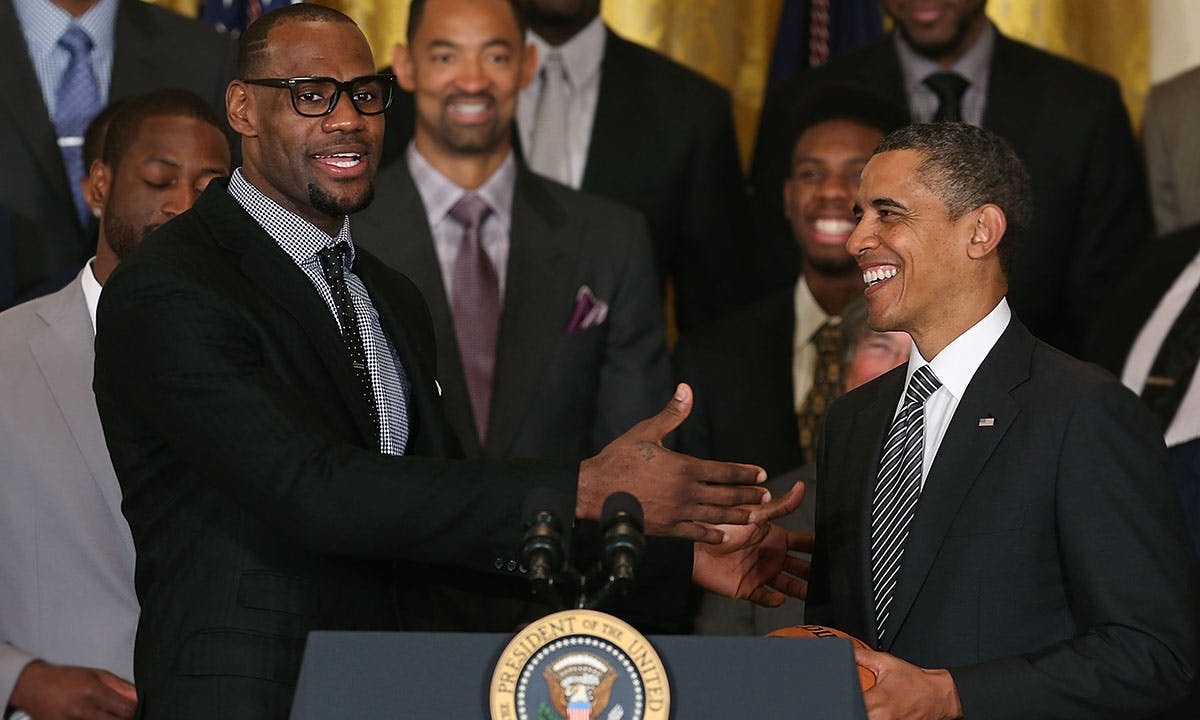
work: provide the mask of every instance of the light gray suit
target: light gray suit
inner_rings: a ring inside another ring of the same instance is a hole
[[[6,702],[23,667],[36,656],[49,662],[102,668],[132,680],[132,654],[139,609],[133,589],[134,551],[130,531],[120,509],[121,492],[109,458],[92,390],[94,333],[79,277],[62,290],[0,313],[0,555],[0,698]]]
[[[1195,68],[1152,87],[1146,101],[1143,129],[1143,139],[1156,231],[1161,236],[1200,222],[1200,136],[1195,129],[1196,119],[1200,111],[1200,68]]]

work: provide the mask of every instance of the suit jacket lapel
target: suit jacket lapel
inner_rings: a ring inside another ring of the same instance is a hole
[[[148,16],[142,12],[137,2],[122,1],[119,6],[115,22],[114,35],[116,39],[109,95],[110,102],[116,100],[148,92],[156,86],[150,83],[156,76],[155,66],[160,60],[151,40],[155,35],[152,28],[147,26]]]
[[[228,193],[226,181],[212,181],[194,208],[210,229],[217,243],[240,256],[239,267],[253,285],[257,287],[291,316],[307,335],[355,419],[364,442],[373,447],[378,441],[370,422],[368,405],[352,372],[348,372],[350,360],[333,315],[307,277],[271,238]]]
[[[76,279],[63,291],[53,296],[56,304],[39,311],[47,326],[29,340],[30,349],[98,489],[116,522],[123,526],[126,522],[121,512],[122,496],[110,460],[91,385],[94,355],[94,334],[80,282]]]
[[[976,372],[955,411],[925,482],[910,529],[888,623],[896,630],[890,633],[884,649],[891,647],[938,553],[946,535],[962,503],[970,491],[984,466],[1019,413],[1020,407],[1011,395],[1011,390],[1029,378],[1033,338],[1014,316],[1005,332]],[[995,423],[989,427],[979,427],[980,418],[992,418]]]
[[[564,210],[547,194],[541,180],[521,169],[514,194],[509,258],[506,274],[504,306],[500,324],[486,454],[493,457],[504,456],[516,437],[526,412],[535,400],[541,376],[555,347],[563,339],[575,302],[577,275],[571,270],[577,245],[565,230],[568,218]]]
[[[1040,107],[1053,107],[1053,103],[1035,102],[1031,96],[1045,92],[1043,88],[1030,81],[1036,70],[1028,67],[1020,48],[1016,43],[997,32],[992,60],[990,64],[987,96],[984,111],[983,126],[995,132],[1010,142],[1018,154],[1023,155],[1029,130],[1038,126],[1034,116]]]
[[[642,92],[642,81],[637,72],[627,66],[623,44],[628,42],[618,37],[610,30],[606,30],[605,54],[602,61],[599,92],[581,187],[594,191],[621,186],[630,170],[639,166],[642,155],[638,148],[638,138],[645,136],[639,130],[639,115],[628,108],[637,106],[638,97]]]
[[[857,482],[852,481],[850,501],[852,510],[857,509],[861,530],[856,538],[857,546],[843,550],[851,561],[849,568],[857,564],[860,569],[861,592],[857,594],[863,604],[855,610],[862,613],[864,627],[869,628],[869,636],[862,639],[874,648],[878,643],[878,633],[874,620],[874,602],[872,589],[871,528],[872,502],[879,461],[888,430],[892,422],[905,381],[905,364],[881,377],[873,386],[875,393],[865,399],[854,417],[848,435],[847,447],[857,451],[849,454],[849,467],[832,469],[831,473],[844,472],[846,478],[858,478]]]
[[[0,43],[9,50],[4,61],[0,63],[0,85],[7,89],[0,96],[0,113],[8,115],[5,131],[17,133],[25,140],[37,160],[36,164],[48,184],[58,196],[58,203],[67,206],[74,204],[69,191],[67,176],[57,144],[56,134],[22,34],[21,28],[10,1],[0,2]]]

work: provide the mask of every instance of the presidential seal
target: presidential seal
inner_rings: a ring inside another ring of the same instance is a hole
[[[593,610],[567,610],[544,617],[519,632],[503,651],[496,665],[490,688],[491,720],[667,720],[669,712],[669,689],[666,674],[659,657],[645,637],[620,619]]]

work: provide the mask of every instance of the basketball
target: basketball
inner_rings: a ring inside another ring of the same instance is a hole
[[[870,649],[867,645],[860,640],[848,634],[836,629],[819,625],[797,625],[779,629],[767,634],[767,637],[802,638],[840,638],[850,640],[855,647]],[[874,673],[869,669],[860,665],[857,667],[860,683],[864,693],[874,686],[876,678]]]

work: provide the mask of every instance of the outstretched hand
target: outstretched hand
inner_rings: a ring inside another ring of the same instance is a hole
[[[723,534],[723,541],[717,544],[694,543],[693,581],[710,591],[733,598],[744,599],[766,607],[776,607],[783,604],[788,596],[804,599],[806,592],[810,563],[789,553],[794,552],[811,552],[813,541],[811,534],[787,530],[769,521],[796,510],[803,498],[804,484],[797,482],[786,495],[763,505],[756,515],[756,521],[746,525],[728,525],[718,528]]]
[[[578,485],[576,516],[583,519],[599,519],[604,499],[614,492],[625,491],[637,497],[644,510],[646,534],[677,537],[708,543],[723,543],[726,534],[716,525],[741,525],[758,522],[772,511],[762,502],[770,496],[765,489],[755,485],[766,479],[766,472],[755,466],[704,460],[668,450],[662,444],[663,438],[679,426],[691,411],[693,396],[689,386],[680,383],[672,400],[657,415],[639,422],[592,457],[581,462]]]
[[[136,690],[132,684],[102,669],[54,665],[38,660],[27,664],[18,677],[10,699],[11,705],[24,711],[37,720],[53,720],[71,718],[133,718],[137,699]]]

